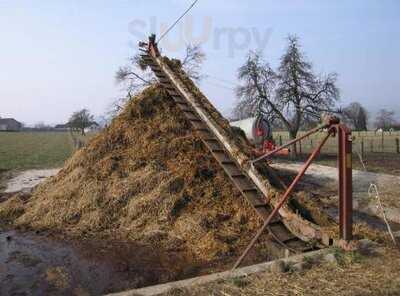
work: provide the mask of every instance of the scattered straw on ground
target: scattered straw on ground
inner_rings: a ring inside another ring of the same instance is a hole
[[[400,295],[400,251],[388,246],[380,252],[376,254],[364,255],[356,252],[344,253],[338,250],[336,256],[338,260],[338,264],[328,263],[321,264],[303,272],[290,272],[282,274],[274,274],[269,272],[256,275],[245,278],[230,280],[203,286],[196,286],[189,289],[175,290],[165,294],[169,296],[200,295],[230,296],[245,295],[253,296],[270,295],[278,296],[291,295],[327,295],[359,296],[370,295],[376,296],[383,295]]]

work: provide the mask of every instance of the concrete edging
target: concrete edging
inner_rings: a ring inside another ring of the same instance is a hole
[[[302,262],[306,258],[314,258],[321,257],[334,252],[332,248],[326,248],[320,250],[304,253],[286,258],[276,260],[240,268],[233,271],[226,271],[198,277],[152,286],[116,293],[108,294],[110,296],[154,296],[163,294],[174,289],[189,287],[195,285],[200,285],[222,280],[227,280],[237,278],[242,278],[254,274],[269,271],[277,266],[286,266]]]

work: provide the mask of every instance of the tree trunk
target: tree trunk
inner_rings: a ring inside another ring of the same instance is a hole
[[[298,154],[297,151],[297,143],[294,143],[290,148],[290,159],[294,160],[295,159],[296,159]],[[289,131],[289,134],[290,140],[294,140],[297,136],[297,131]]]
[[[85,131],[83,127],[81,130],[81,135],[84,136],[85,135]]]

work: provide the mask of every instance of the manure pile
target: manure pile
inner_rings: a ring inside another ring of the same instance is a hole
[[[162,250],[184,252],[196,260],[208,262],[241,253],[262,222],[230,181],[194,132],[175,104],[158,85],[147,89],[128,103],[124,111],[114,120],[110,126],[90,141],[88,145],[75,153],[58,175],[37,187],[30,197],[16,196],[0,204],[0,219],[7,222],[12,226],[28,229],[57,231],[77,238],[89,238],[114,239],[139,242]]]

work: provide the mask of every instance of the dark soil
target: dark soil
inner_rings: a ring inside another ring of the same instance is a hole
[[[180,253],[172,251],[166,252],[153,247],[131,242],[124,242],[96,240],[73,240],[44,233],[23,232],[0,230],[0,295],[98,295],[178,280],[218,271],[229,269],[234,262],[235,258],[217,260],[211,263],[203,262],[194,263]],[[256,256],[254,251],[248,262],[259,262],[268,260],[268,257]]]

